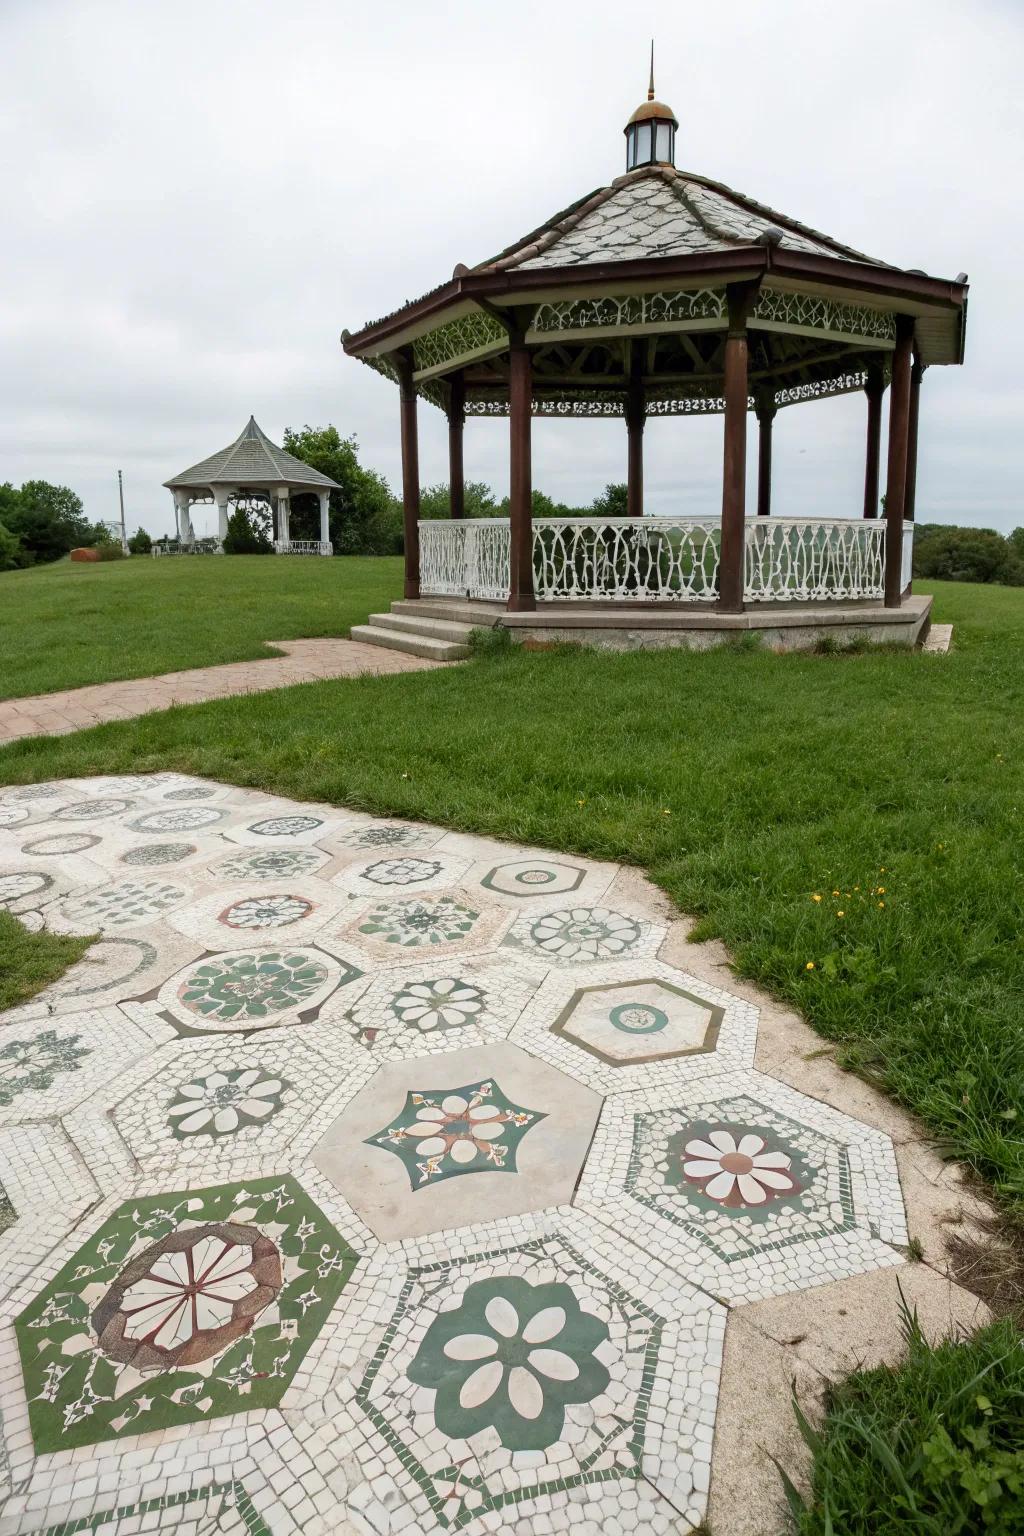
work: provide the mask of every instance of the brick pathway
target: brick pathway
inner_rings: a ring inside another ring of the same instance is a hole
[[[315,680],[371,674],[386,674],[433,668],[441,663],[343,639],[312,639],[270,643],[284,652],[284,656],[169,673],[161,676],[120,681],[0,702],[0,744],[33,735],[61,735],[107,721],[131,718],[175,705],[262,691]]]

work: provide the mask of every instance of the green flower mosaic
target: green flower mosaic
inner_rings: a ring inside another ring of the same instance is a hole
[[[410,1269],[381,1344],[356,1388],[356,1401],[426,1500],[441,1531],[521,1528],[520,1507],[547,1493],[560,1497],[578,1487],[640,1477],[665,1328],[665,1319],[558,1236]],[[565,1409],[584,1402],[595,1406],[585,1420],[574,1414],[573,1436],[565,1434]],[[423,1390],[434,1391],[433,1424],[422,1404]],[[433,1428],[452,1440],[447,1464]],[[509,1452],[535,1451],[527,1465],[515,1465]],[[454,1293],[462,1298],[452,1310],[437,1310]],[[535,1454],[557,1445],[550,1457]]]
[[[429,1326],[408,1372],[410,1381],[435,1390],[434,1417],[438,1428],[451,1438],[465,1440],[492,1426],[507,1449],[515,1451],[543,1450],[561,1438],[566,1404],[589,1402],[608,1387],[609,1373],[593,1352],[609,1338],[605,1322],[582,1310],[573,1290],[565,1283],[534,1284],[520,1277],[502,1276],[470,1284],[458,1309],[442,1312]]]
[[[51,1087],[59,1074],[80,1070],[82,1059],[91,1054],[91,1048],[78,1045],[79,1035],[60,1036],[52,1029],[40,1033],[30,1040],[14,1040],[0,1048],[0,1106],[9,1106],[21,1093],[45,1091]]]
[[[359,1258],[293,1178],[286,1176],[196,1191],[165,1194],[127,1202],[86,1242],[15,1321],[34,1442],[40,1454],[277,1405],[351,1275]]]
[[[439,945],[459,940],[471,932],[481,914],[463,904],[449,899],[441,899],[436,901],[416,900],[381,902],[373,908],[358,928],[359,933],[380,937],[384,942],[410,948]]]
[[[327,983],[329,973],[325,965],[304,952],[271,952],[259,954],[247,954],[207,961],[194,968],[178,991],[179,1000],[189,1011],[204,1018],[225,1022],[249,1019],[259,1022],[300,1006]]]
[[[168,1109],[168,1121],[175,1139],[187,1140],[196,1135],[208,1135],[218,1138],[231,1135],[248,1126],[259,1125],[272,1118],[282,1108],[282,1098],[291,1085],[279,1078],[254,1068],[209,1072],[179,1086]]]
[[[233,878],[274,879],[284,876],[293,876],[314,871],[324,862],[324,855],[317,850],[303,849],[270,848],[230,857],[217,866],[217,875]]]
[[[458,1089],[409,1091],[402,1113],[381,1131],[366,1139],[366,1144],[387,1149],[402,1159],[414,1190],[467,1172],[516,1172],[517,1147],[527,1132],[547,1116],[512,1104],[492,1079]]]

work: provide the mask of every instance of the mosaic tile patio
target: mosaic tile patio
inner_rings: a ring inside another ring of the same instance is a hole
[[[909,1238],[890,1138],[754,1069],[759,1007],[667,960],[665,907],[614,866],[161,773],[57,783],[0,792],[0,904],[40,925],[101,935],[79,963],[31,1003],[0,1016],[0,1536],[176,1532],[183,1536],[404,1536],[687,1532],[706,1519],[724,1338],[755,1302],[903,1264]]]

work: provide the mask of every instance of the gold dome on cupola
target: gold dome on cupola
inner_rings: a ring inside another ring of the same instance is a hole
[[[627,172],[649,165],[674,165],[675,136],[678,122],[671,107],[655,98],[653,45],[652,41],[649,85],[647,99],[633,113],[625,128],[627,157],[626,166]]]

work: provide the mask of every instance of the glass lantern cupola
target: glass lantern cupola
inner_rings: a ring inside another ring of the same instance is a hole
[[[650,80],[647,99],[633,114],[625,128],[627,158],[626,163],[627,172],[647,165],[662,164],[674,165],[675,133],[679,125],[671,108],[655,99],[653,56],[652,46]]]

